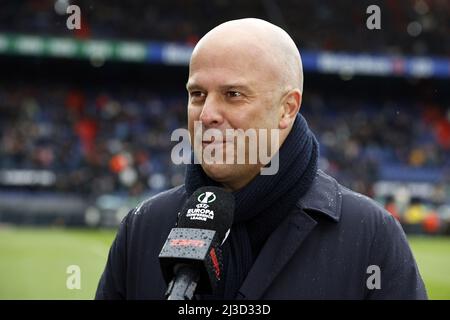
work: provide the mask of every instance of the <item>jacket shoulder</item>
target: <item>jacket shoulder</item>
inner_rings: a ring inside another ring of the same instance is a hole
[[[155,195],[143,201],[128,213],[125,219],[127,223],[132,229],[140,225],[162,226],[169,225],[173,225],[176,220],[178,213],[187,197],[184,185],[180,185]]]
[[[341,216],[345,220],[349,220],[360,225],[369,224],[370,229],[374,232],[382,225],[383,226],[387,224],[391,225],[391,227],[398,228],[395,218],[384,209],[381,204],[369,197],[349,189],[339,184],[339,189],[342,194]]]
[[[354,233],[363,232],[366,236],[371,235],[373,236],[379,228],[387,225],[396,230],[399,226],[394,218],[376,201],[366,196],[356,192],[340,184],[337,180],[318,169],[318,172],[312,186],[305,196],[300,199],[301,207],[309,212],[320,213],[337,222],[340,228],[350,229]]]
[[[299,206],[309,212],[320,213],[326,216],[336,222],[347,219],[351,217],[359,219],[368,215],[376,215],[380,217],[390,216],[376,201],[366,196],[351,190],[342,185],[334,178],[320,170],[318,170],[317,174],[310,188],[306,194],[299,199]]]
[[[152,209],[159,209],[170,208],[177,204],[186,199],[186,191],[183,185],[178,186],[157,194],[139,203],[133,211],[133,214],[139,215],[158,214]]]

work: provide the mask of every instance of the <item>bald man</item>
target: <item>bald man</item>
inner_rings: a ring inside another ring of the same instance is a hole
[[[149,199],[130,212],[122,222],[109,254],[107,263],[96,293],[96,299],[163,299],[167,288],[158,263],[158,255],[172,227],[176,225],[177,215],[187,198],[202,186],[219,186],[233,194],[236,204],[231,232],[221,246],[223,257],[223,276],[213,292],[195,294],[196,299],[427,299],[425,288],[404,233],[396,220],[375,202],[342,186],[334,179],[317,168],[319,146],[306,121],[299,112],[302,100],[303,78],[301,58],[295,43],[284,30],[268,22],[257,19],[242,19],[223,23],[206,34],[194,48],[190,62],[187,85],[188,97],[188,128],[193,151],[191,164],[187,165],[185,183]],[[257,139],[252,143],[238,143],[241,132],[255,133]],[[279,163],[275,171],[262,173],[275,162]],[[236,155],[240,152],[245,155],[241,162]],[[270,155],[268,161],[261,155],[265,153]]]
[[[295,44],[288,34],[280,28],[262,20],[254,19],[243,19],[225,23],[213,29],[202,38],[196,46],[191,57],[187,87],[189,95],[188,114],[188,122],[192,142],[194,138],[194,122],[199,121],[205,130],[213,128],[224,132],[228,129],[255,129],[259,134],[263,129],[268,133],[273,129],[279,130],[278,146],[283,143],[291,129],[301,104],[303,81],[300,56]],[[259,173],[262,165],[259,161],[253,164],[249,163],[240,164],[230,163],[209,164],[203,161],[203,169],[207,175],[231,190],[238,190],[245,186]],[[194,144],[194,151],[200,159],[207,141]],[[247,143],[245,153],[248,159],[249,147]],[[267,140],[266,148],[270,149],[271,141]],[[277,150],[269,150],[272,154]]]

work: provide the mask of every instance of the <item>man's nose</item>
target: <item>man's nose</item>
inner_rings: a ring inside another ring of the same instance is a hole
[[[199,118],[203,125],[207,128],[220,126],[223,122],[223,116],[221,111],[220,102],[212,95],[208,95],[206,98]]]

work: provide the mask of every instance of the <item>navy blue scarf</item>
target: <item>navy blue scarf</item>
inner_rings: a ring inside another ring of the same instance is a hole
[[[215,298],[234,299],[238,291],[265,242],[270,235],[294,207],[297,201],[310,187],[317,171],[318,145],[313,133],[309,129],[306,121],[301,114],[298,114],[291,131],[279,150],[279,169],[276,175],[258,175],[243,188],[234,192],[236,207],[233,226],[229,238],[224,244],[224,267],[226,271],[222,289],[216,294]],[[209,185],[220,186],[220,184],[207,176],[199,164],[191,164],[187,166],[185,182],[186,190],[189,196],[200,187]]]

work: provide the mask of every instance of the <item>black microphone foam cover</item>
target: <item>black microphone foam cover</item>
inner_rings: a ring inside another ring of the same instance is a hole
[[[216,231],[218,234],[220,242],[222,242],[226,236],[232,225],[233,221],[235,206],[235,202],[234,197],[231,192],[228,192],[222,188],[210,186],[206,186],[198,189],[192,194],[183,207],[180,212],[178,219],[177,227],[182,228],[190,228],[212,230]]]

